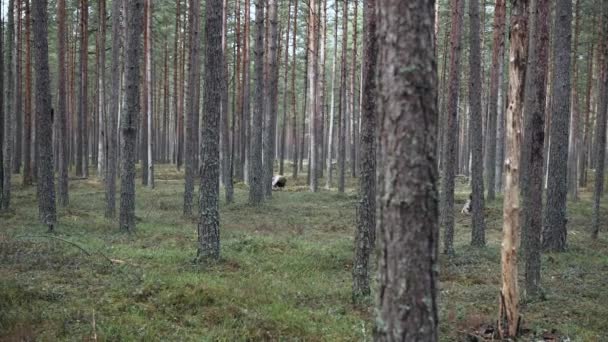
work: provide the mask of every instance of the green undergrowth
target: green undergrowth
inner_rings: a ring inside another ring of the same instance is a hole
[[[344,341],[371,340],[374,306],[358,307],[352,306],[350,289],[356,200],[356,180],[348,179],[346,194],[324,189],[315,194],[308,192],[303,173],[296,182],[289,177],[287,189],[273,192],[273,199],[259,207],[249,207],[247,185],[235,184],[235,204],[221,203],[221,236],[222,260],[216,264],[200,265],[193,263],[196,253],[196,218],[182,217],[183,174],[168,166],[157,167],[157,189],[137,188],[137,231],[130,235],[118,231],[117,223],[103,218],[104,198],[103,185],[93,177],[87,180],[71,179],[70,206],[59,209],[58,232],[50,237],[38,222],[34,187],[21,188],[19,177],[14,177],[13,210],[0,216],[0,340],[80,341],[84,340],[125,341],[277,340]],[[591,209],[589,192],[582,191],[580,201],[570,205],[569,252],[543,256],[543,274],[544,300],[522,302],[525,327],[538,336],[553,330],[574,341],[603,341],[608,339],[605,325],[608,319],[608,242],[605,237],[593,243],[589,238]],[[456,214],[456,257],[449,259],[441,255],[440,316],[441,339],[445,341],[463,340],[465,332],[496,321],[500,272],[501,203],[497,201],[488,204],[486,211],[488,246],[481,249],[469,247],[471,218]],[[468,195],[466,184],[458,182],[456,198],[458,212]]]

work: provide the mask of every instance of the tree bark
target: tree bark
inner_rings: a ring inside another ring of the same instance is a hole
[[[593,81],[594,80],[593,73],[595,42],[595,34],[590,40],[587,61],[587,80],[585,106],[584,111],[585,115],[584,122],[583,140],[581,146],[581,154],[579,160],[579,187],[587,187],[587,177],[588,159],[591,154],[588,147],[591,139],[592,129],[590,120],[592,111],[593,109],[591,103],[591,93]],[[592,27],[595,27],[597,23],[596,16],[594,15]]]
[[[186,129],[185,178],[185,186],[183,213],[186,217],[192,215],[194,185],[194,179],[198,165],[198,153],[199,148],[198,143],[198,118],[199,114],[198,109],[199,95],[200,63],[200,0],[190,0],[189,10],[190,30],[189,38],[190,46],[189,59],[188,82],[187,109],[186,107],[187,116]]]
[[[505,168],[506,172],[503,208],[503,235],[501,255],[501,283],[499,317],[499,334],[501,338],[517,337],[519,326],[519,299],[517,262],[520,239],[520,169],[522,128],[526,72],[528,33],[528,0],[512,0],[509,63],[509,103],[506,115],[506,155]]]
[[[52,134],[53,112],[50,87],[50,77],[48,55],[48,0],[39,0],[32,3],[32,22],[34,37],[34,44],[36,84],[35,103],[37,124],[36,137],[39,152],[37,192],[39,212],[39,217],[42,223],[48,226],[49,231],[53,231],[57,220],[55,201]]]
[[[543,246],[544,250],[560,252],[566,250],[567,230],[567,215],[566,211],[567,191],[567,169],[570,101],[571,87],[571,75],[570,71],[571,61],[571,32],[572,4],[571,0],[556,0],[555,11],[556,9],[554,53],[553,97],[550,133],[550,146],[547,191],[547,205],[545,213],[545,227],[543,233]]]
[[[58,0],[57,6],[58,26],[57,36],[58,46],[58,66],[57,77],[58,97],[57,102],[58,106],[58,110],[56,115],[58,119],[58,125],[57,138],[59,142],[58,185],[57,191],[58,195],[58,201],[60,206],[67,206],[69,202],[68,182],[69,138],[67,128],[67,119],[70,115],[68,110],[67,95],[67,87],[66,76],[68,73],[66,62],[67,38],[66,15],[66,0]]]
[[[202,163],[200,175],[200,204],[198,228],[198,250],[197,257],[198,261],[218,260],[220,255],[219,177],[220,173],[220,121],[222,109],[222,94],[227,87],[224,72],[224,48],[222,42],[223,21],[222,0],[206,0],[206,23],[205,27],[206,43],[204,95],[204,111],[201,147],[202,153]]]
[[[220,85],[222,86],[221,93],[222,98],[221,105],[221,127],[222,133],[220,139],[221,139],[222,157],[222,178],[225,191],[226,203],[232,203],[234,195],[232,168],[231,170],[232,158],[229,128],[228,92],[228,68],[226,59],[227,33],[227,18],[227,0],[223,0],[222,8],[221,31],[222,59],[222,81]]]
[[[0,212],[2,212],[4,208],[4,203],[3,199],[4,193],[4,152],[5,142],[4,138],[5,130],[5,110],[4,103],[5,105],[4,96],[4,73],[5,69],[4,60],[4,34],[3,25],[0,25]]]
[[[439,241],[437,186],[438,181],[436,141],[438,117],[437,102],[437,74],[433,42],[434,26],[434,2],[427,0],[402,1],[398,0],[378,1],[378,45],[380,50],[378,63],[379,99],[378,111],[380,127],[380,150],[382,181],[377,185],[386,192],[378,197],[379,212],[378,223],[380,250],[378,270],[379,276],[378,325],[375,337],[376,341],[438,341],[438,269],[437,250]]]
[[[277,50],[277,43],[279,38],[278,31],[278,21],[277,16],[278,8],[278,4],[277,0],[268,0],[268,23],[269,27],[268,52],[268,90],[268,109],[265,121],[263,150],[264,156],[263,169],[263,187],[264,195],[268,198],[272,198],[272,181],[274,170],[274,166],[276,142],[276,126],[278,107],[278,78],[279,72]]]
[[[295,0],[294,17],[294,31],[292,43],[292,64],[291,93],[291,107],[293,115],[292,126],[293,152],[293,168],[292,175],[295,180],[298,176],[298,167],[299,153],[304,153],[298,150],[297,121],[297,107],[295,82],[296,78],[296,43],[298,28],[297,24],[299,0]]]
[[[31,21],[30,4],[30,0],[25,0],[25,49],[26,53],[25,62],[25,96],[23,99],[24,104],[23,155],[23,182],[24,186],[28,186],[32,185],[33,179],[32,160],[31,156],[32,138],[32,90],[32,72],[31,39],[31,31],[30,27]]]
[[[570,116],[570,133],[568,150],[567,171],[568,194],[573,201],[578,201],[578,170],[577,166],[580,148],[580,109],[577,85],[578,77],[578,50],[580,31],[580,12],[581,0],[577,0],[575,7],[575,18],[574,39],[572,57],[573,55],[572,66],[571,109]]]
[[[255,15],[255,70],[254,74],[255,82],[255,94],[250,143],[251,144],[250,157],[251,165],[249,179],[250,184],[249,199],[250,204],[254,205],[258,205],[262,203],[264,199],[264,171],[262,161],[262,125],[264,118],[264,74],[263,70],[264,58],[264,0],[256,0],[255,4],[256,8]]]
[[[486,163],[485,167],[486,175],[487,199],[492,202],[495,198],[495,178],[503,175],[497,175],[495,170],[496,160],[497,134],[496,136],[497,116],[498,107],[497,105],[500,88],[499,80],[500,76],[499,71],[504,51],[506,12],[506,0],[497,0],[495,5],[494,14],[493,46],[490,86],[488,122],[488,129],[486,133]]]
[[[15,129],[14,119],[15,115],[13,111],[15,98],[13,96],[14,92],[16,59],[13,54],[14,42],[14,0],[9,0],[8,9],[8,17],[6,41],[5,47],[6,49],[6,64],[7,68],[6,73],[7,85],[5,89],[6,109],[4,119],[4,124],[3,165],[4,169],[3,176],[3,191],[1,207],[2,211],[6,211],[10,208],[11,196],[11,180],[13,153],[13,133]]]
[[[482,86],[481,81],[482,77],[481,62],[480,27],[479,0],[469,0],[469,16],[470,28],[469,37],[470,47],[469,64],[470,72],[469,95],[470,117],[470,128],[469,132],[472,146],[471,178],[472,190],[472,230],[471,245],[480,247],[485,245],[484,199],[483,168],[483,160],[482,111],[481,99],[482,95]]]
[[[15,81],[14,85],[15,89],[14,96],[15,123],[14,140],[13,173],[18,175],[21,171],[22,157],[23,128],[22,87],[22,41],[21,37],[22,33],[22,17],[21,13],[23,0],[16,0],[15,7],[15,14],[14,41],[15,69]]]
[[[358,7],[358,1],[354,1],[353,26],[352,38],[353,42],[352,53],[352,58],[350,74],[350,84],[348,110],[350,114],[350,130],[352,137],[352,142],[350,149],[351,176],[355,178],[357,177],[358,155],[357,156],[359,138],[358,129],[359,125],[356,110],[357,106],[356,101],[355,90],[357,63],[357,43],[358,29],[357,25]]]
[[[288,5],[288,17],[286,34],[285,39],[285,49],[284,72],[284,82],[283,105],[283,111],[281,129],[280,157],[279,166],[279,174],[284,175],[284,164],[286,147],[287,123],[288,99],[288,94],[289,52],[289,42],[291,26],[291,21],[292,11],[291,13],[292,0],[289,0]]]
[[[346,127],[347,123],[346,116],[346,59],[348,35],[348,7],[347,0],[343,0],[342,41],[341,64],[341,74],[338,116],[339,127],[338,148],[338,167],[339,171],[338,178],[338,191],[343,194],[345,190],[346,158]]]
[[[107,117],[105,103],[106,103],[105,92],[105,58],[106,18],[106,5],[105,0],[98,0],[99,23],[98,42],[99,63],[98,68],[99,69],[98,76],[98,120],[98,161],[97,165],[98,177],[105,180],[106,173],[105,170],[107,162],[106,150],[107,142]]]
[[[333,181],[333,169],[332,165],[333,161],[334,140],[335,140],[334,134],[335,128],[335,111],[336,75],[337,77],[336,69],[338,50],[338,21],[339,15],[338,11],[339,7],[336,3],[335,9],[334,24],[334,52],[332,58],[332,77],[331,88],[330,111],[327,146],[326,177],[326,189],[330,189]]]
[[[141,37],[143,32],[143,25],[144,7],[143,0],[128,0],[127,5],[127,13],[125,22],[127,27],[125,46],[125,89],[124,112],[121,116],[122,149],[121,158],[121,186],[120,229],[127,232],[133,232],[136,226],[135,215],[135,161],[136,137],[138,125],[138,114],[140,110],[140,103],[139,98],[141,73],[140,66],[142,51]]]
[[[364,4],[364,17],[365,21],[363,39],[364,56],[362,65],[363,71],[363,93],[361,119],[360,152],[360,176],[359,180],[360,190],[357,214],[357,228],[355,238],[355,255],[353,263],[353,300],[356,304],[370,295],[370,276],[369,261],[371,253],[375,245],[376,199],[376,132],[377,128],[376,115],[376,68],[378,52],[378,46],[376,38],[376,0],[367,0]]]
[[[457,126],[459,89],[460,85],[461,31],[464,7],[464,0],[451,0],[452,11],[450,62],[448,97],[446,134],[444,144],[444,160],[442,174],[442,190],[441,225],[445,228],[444,253],[450,255],[454,254],[453,240],[454,236],[454,181],[456,169],[457,153],[457,137],[458,133]]]
[[[308,44],[307,51],[308,55],[307,70],[308,84],[307,91],[308,113],[310,129],[310,170],[309,174],[310,182],[310,191],[314,192],[318,192],[318,175],[317,170],[318,156],[319,132],[319,114],[317,108],[317,76],[317,58],[318,28],[317,23],[318,19],[317,6],[314,0],[309,0],[308,33]]]
[[[145,73],[146,93],[144,94],[146,101],[147,128],[147,135],[146,153],[144,157],[147,161],[146,165],[147,169],[146,175],[147,179],[146,185],[153,189],[155,187],[154,178],[154,128],[153,103],[152,99],[153,95],[152,68],[152,45],[153,41],[152,36],[152,12],[153,8],[152,0],[145,0],[146,25],[145,28],[146,45],[145,58]]]
[[[603,57],[603,71],[600,77],[599,92],[599,101],[596,124],[596,141],[597,146],[596,163],[596,171],[594,193],[594,200],[592,226],[592,239],[596,240],[599,236],[601,222],[600,213],[600,202],[603,191],[605,178],[604,174],[605,170],[606,142],[606,126],[608,102],[607,94],[608,90],[608,43],[605,42],[608,35],[608,4],[604,3],[602,7],[602,24],[604,37],[600,38],[601,50]]]

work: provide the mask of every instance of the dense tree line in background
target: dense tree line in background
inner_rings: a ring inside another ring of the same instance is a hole
[[[51,231],[59,224],[55,205],[69,206],[69,174],[82,179],[92,177],[105,184],[106,218],[115,219],[117,178],[120,186],[119,229],[129,232],[135,231],[136,173],[139,168],[142,185],[155,188],[155,164],[171,164],[184,173],[183,215],[192,217],[198,204],[198,260],[220,259],[220,183],[230,204],[234,199],[233,182],[248,184],[250,205],[259,205],[272,197],[273,176],[291,171],[292,178],[305,177],[311,193],[324,188],[345,192],[347,176],[359,179],[352,300],[359,302],[370,295],[370,257],[379,245],[380,316],[385,325],[375,336],[381,340],[436,339],[438,231],[443,228],[443,252],[451,257],[458,252],[454,246],[456,180],[465,178],[472,186],[472,246],[485,246],[484,206],[504,194],[502,272],[499,327],[504,337],[517,335],[519,318],[517,265],[521,232],[525,270],[525,295],[533,297],[541,294],[540,252],[561,252],[567,250],[567,200],[577,201],[579,187],[594,186],[593,239],[599,235],[606,148],[606,120],[608,80],[608,4],[598,0],[426,0],[406,1],[290,0],[211,0],[203,1],[103,0],[9,0],[0,27],[0,180],[0,209],[11,211],[12,174],[21,174],[23,186],[37,185],[40,221]],[[411,296],[428,299],[422,305],[394,288],[403,282],[417,284],[409,289]],[[398,332],[423,325],[427,328],[405,338]],[[399,320],[400,306],[410,308],[413,319]],[[594,184],[588,179],[594,169]]]

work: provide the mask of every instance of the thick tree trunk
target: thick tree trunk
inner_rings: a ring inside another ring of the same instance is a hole
[[[136,137],[138,125],[138,114],[140,110],[140,103],[139,99],[141,72],[140,68],[142,53],[141,37],[143,32],[143,25],[144,7],[143,0],[128,0],[127,5],[126,35],[125,48],[125,86],[126,92],[124,102],[124,112],[121,116],[122,149],[121,158],[121,186],[120,229],[127,232],[133,232],[136,226],[135,217],[135,161]]]
[[[190,0],[189,12],[190,28],[189,43],[190,49],[189,56],[188,85],[187,106],[186,110],[187,114],[186,132],[185,175],[185,186],[183,212],[184,216],[191,216],[193,205],[194,179],[198,165],[199,150],[198,141],[198,118],[199,114],[198,107],[199,98],[200,62],[200,2],[197,0]]]
[[[4,62],[4,34],[3,25],[0,25],[0,212],[3,211],[4,179],[4,148],[5,144],[4,137],[5,131],[4,129],[5,125],[4,90],[4,73],[5,69]]]
[[[221,117],[223,92],[227,87],[224,71],[225,64],[222,40],[223,22],[222,0],[206,0],[206,21],[205,30],[206,40],[204,95],[204,111],[201,147],[202,151],[202,163],[200,175],[200,202],[198,229],[198,247],[197,258],[199,261],[218,260],[220,255],[220,243],[219,188],[220,164],[220,121]]]
[[[54,174],[52,140],[53,114],[48,54],[48,0],[37,0],[32,3],[32,24],[34,36],[34,44],[36,84],[35,103],[37,124],[36,137],[39,152],[37,192],[39,215],[41,222],[47,226],[49,231],[53,231],[57,219],[55,201]]]
[[[490,86],[488,123],[488,129],[486,133],[486,161],[485,166],[486,176],[487,198],[489,202],[495,200],[495,177],[503,177],[499,173],[497,176],[495,167],[496,163],[497,135],[496,136],[497,117],[498,105],[497,107],[499,93],[501,88],[499,82],[500,76],[499,72],[504,52],[504,45],[506,13],[506,0],[497,0],[495,5],[494,14],[493,47]]]
[[[471,244],[474,246],[485,246],[484,201],[483,162],[482,143],[483,145],[482,126],[482,107],[481,103],[482,91],[481,49],[480,42],[480,25],[479,0],[469,0],[469,14],[470,30],[469,37],[470,47],[469,64],[470,72],[469,95],[470,117],[470,135],[472,155],[471,168],[472,175],[471,179],[472,189],[472,231]]]
[[[369,260],[375,245],[376,199],[376,132],[377,128],[376,115],[376,67],[378,52],[378,47],[376,35],[376,0],[366,0],[364,7],[364,16],[365,20],[363,41],[364,55],[362,67],[363,73],[363,93],[361,119],[360,154],[360,191],[357,215],[357,228],[355,238],[355,254],[353,264],[353,301],[357,303],[370,295],[370,273]]]
[[[264,171],[262,161],[262,125],[264,118],[264,74],[263,70],[264,58],[264,0],[256,0],[255,23],[255,70],[254,74],[255,84],[255,94],[253,114],[251,130],[251,143],[250,159],[251,165],[249,179],[250,184],[249,201],[252,205],[258,205],[262,203],[264,199]]]
[[[378,61],[379,89],[380,156],[383,173],[378,187],[385,192],[378,197],[379,212],[378,223],[380,250],[378,270],[379,276],[379,304],[377,322],[383,322],[378,326],[375,336],[376,341],[438,341],[438,268],[437,251],[439,238],[437,189],[438,177],[436,155],[436,141],[438,117],[437,102],[437,75],[434,51],[433,34],[434,26],[433,1],[427,0],[402,1],[398,0],[379,1],[378,34],[380,52]]]
[[[442,174],[442,192],[441,223],[445,230],[444,249],[444,253],[450,255],[454,254],[453,240],[454,236],[454,181],[456,169],[457,153],[457,137],[458,133],[457,126],[459,89],[460,85],[461,31],[464,7],[464,0],[451,0],[451,7],[452,9],[450,65],[448,87],[449,99],[448,97],[446,134],[444,144],[444,158]]]
[[[571,0],[556,0],[555,39],[554,46],[554,67],[553,82],[554,86],[552,114],[550,132],[550,147],[547,192],[547,206],[545,212],[545,227],[543,233],[543,249],[551,251],[565,251],[567,236],[567,215],[566,211],[567,191],[567,169],[570,101],[571,87],[571,75],[570,71],[571,61],[571,32],[572,4]]]
[[[506,155],[505,168],[506,172],[504,201],[503,206],[503,236],[501,256],[501,287],[499,304],[499,334],[502,338],[517,337],[520,322],[519,309],[518,272],[517,266],[518,252],[520,238],[520,169],[522,129],[526,72],[528,37],[528,0],[512,0],[509,64],[509,103],[506,115]]]
[[[67,127],[67,119],[70,115],[68,109],[66,76],[68,72],[66,62],[67,41],[66,12],[66,0],[58,0],[57,6],[58,26],[57,36],[58,48],[58,69],[57,74],[58,100],[57,98],[58,109],[56,115],[58,122],[57,138],[59,142],[58,185],[57,191],[58,195],[58,201],[60,206],[67,206],[69,202],[68,183],[68,179],[69,139]]]
[[[544,124],[546,93],[547,68],[549,45],[548,33],[550,4],[550,0],[536,0],[533,6],[529,32],[530,32],[529,49],[527,68],[525,108],[525,124],[523,137],[521,174],[522,204],[521,212],[523,244],[523,251],[525,258],[525,287],[526,295],[530,298],[538,296],[540,291],[542,213],[544,148]]]

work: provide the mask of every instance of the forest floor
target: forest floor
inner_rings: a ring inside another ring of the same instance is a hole
[[[355,223],[356,181],[349,180],[347,194],[324,190],[317,194],[309,193],[303,175],[296,183],[290,177],[286,190],[273,192],[273,200],[258,208],[248,206],[246,185],[236,185],[236,204],[221,204],[222,261],[214,265],[200,266],[193,263],[196,252],[196,220],[182,217],[183,175],[167,165],[157,169],[157,189],[137,188],[137,232],[131,235],[119,232],[117,223],[104,218],[104,186],[94,178],[83,180],[72,179],[70,185],[70,206],[59,210],[58,232],[50,238],[38,222],[35,187],[21,188],[19,177],[14,177],[13,211],[0,215],[0,340],[15,341],[95,340],[130,341],[270,340],[345,341],[371,340],[373,325],[373,300],[361,309],[351,305],[351,264]],[[543,255],[543,285],[546,295],[544,300],[522,303],[523,320],[529,339],[556,336],[573,341],[608,341],[608,233],[605,228],[598,241],[590,241],[591,204],[589,191],[581,191],[581,201],[569,205],[569,249],[567,253]],[[470,217],[459,214],[469,190],[459,179],[457,189],[456,258],[440,257],[440,333],[442,341],[465,340],[481,326],[496,322],[500,273],[501,201],[489,203],[486,216],[488,246],[482,249],[470,248]]]

